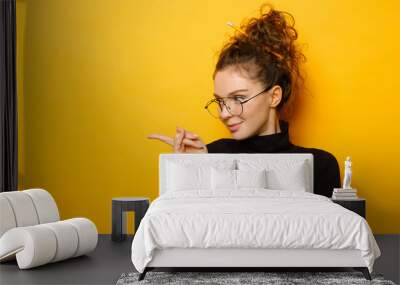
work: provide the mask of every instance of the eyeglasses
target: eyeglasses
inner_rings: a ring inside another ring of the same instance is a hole
[[[220,114],[223,110],[223,106],[225,106],[229,113],[234,116],[239,116],[242,114],[243,110],[243,104],[249,101],[259,95],[267,91],[272,88],[272,85],[271,85],[255,95],[247,99],[243,100],[244,95],[238,95],[231,97],[225,98],[216,98],[211,100],[207,102],[206,106],[204,107],[210,114],[211,115],[216,118],[220,118]]]

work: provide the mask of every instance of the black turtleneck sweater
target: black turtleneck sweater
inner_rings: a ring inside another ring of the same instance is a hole
[[[336,158],[330,153],[321,149],[311,148],[306,148],[294,145],[290,142],[289,137],[288,122],[281,120],[279,120],[281,132],[279,133],[267,135],[255,136],[242,140],[223,138],[210,143],[206,145],[209,153],[309,153],[313,154],[314,160],[314,193],[328,197],[332,196],[333,188],[339,188],[341,184],[339,167]]]

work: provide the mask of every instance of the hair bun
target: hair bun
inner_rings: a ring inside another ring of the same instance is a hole
[[[260,52],[271,55],[279,61],[286,61],[287,64],[291,65],[290,61],[297,58],[298,56],[297,48],[294,41],[298,38],[297,30],[294,27],[295,22],[293,16],[287,12],[275,10],[271,4],[265,3],[260,8],[260,12],[261,16],[258,18],[251,18],[241,24],[241,28],[246,35],[245,39],[242,39],[253,45]],[[269,10],[264,11],[265,7]]]

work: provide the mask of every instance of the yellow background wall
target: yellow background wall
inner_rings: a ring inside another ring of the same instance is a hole
[[[155,199],[158,192],[158,154],[172,151],[171,147],[159,141],[146,139],[146,135],[155,132],[172,136],[177,125],[198,133],[206,143],[230,135],[223,125],[209,116],[203,107],[212,94],[212,73],[218,50],[233,30],[224,23],[230,20],[239,24],[243,17],[256,16],[262,1],[204,0],[199,1],[171,0],[17,0],[19,121],[20,189],[42,187],[51,192],[57,201],[62,219],[80,216],[88,217],[95,222],[100,233],[111,233],[111,198],[118,196],[146,196]],[[400,233],[399,148],[399,98],[398,85],[400,74],[398,15],[400,4],[397,0],[375,1],[360,0],[302,1],[280,0],[272,2],[276,8],[291,12],[295,17],[301,43],[308,44],[304,51],[308,59],[306,66],[311,95],[301,97],[290,125],[292,140],[297,145],[326,149],[335,155],[342,169],[346,155],[351,155],[353,160],[353,186],[359,189],[359,195],[367,199],[367,218],[374,233]]]

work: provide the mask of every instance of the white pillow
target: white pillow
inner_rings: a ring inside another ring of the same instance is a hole
[[[241,170],[221,169],[211,168],[211,189],[214,190],[222,189],[227,190],[238,190],[242,188],[266,188],[267,184],[267,178],[265,169],[257,170]]]
[[[238,168],[242,170],[259,170],[265,168],[267,171],[267,180],[267,188],[269,189],[280,190],[307,191],[307,189],[311,189],[310,172],[308,165],[307,160],[296,161],[294,160],[276,160],[266,161],[260,160],[238,159]]]
[[[167,191],[180,191],[198,189],[211,189],[211,168],[221,169],[225,169],[227,170],[235,168],[235,160],[223,160],[213,161],[207,160],[194,162],[189,159],[177,159],[172,161],[168,161],[166,166],[167,170],[167,179],[166,184]]]
[[[282,190],[305,191],[308,191],[305,189],[309,189],[307,176],[306,173],[306,166],[304,162],[297,164],[292,168],[288,168],[283,170],[281,169],[270,169],[267,173],[268,187],[269,189]]]
[[[222,189],[236,190],[236,170],[232,169],[217,169],[213,167],[211,169],[211,189],[215,190]]]
[[[259,170],[236,170],[237,180],[237,187],[240,188],[267,188],[267,173],[266,169],[263,169]]]

